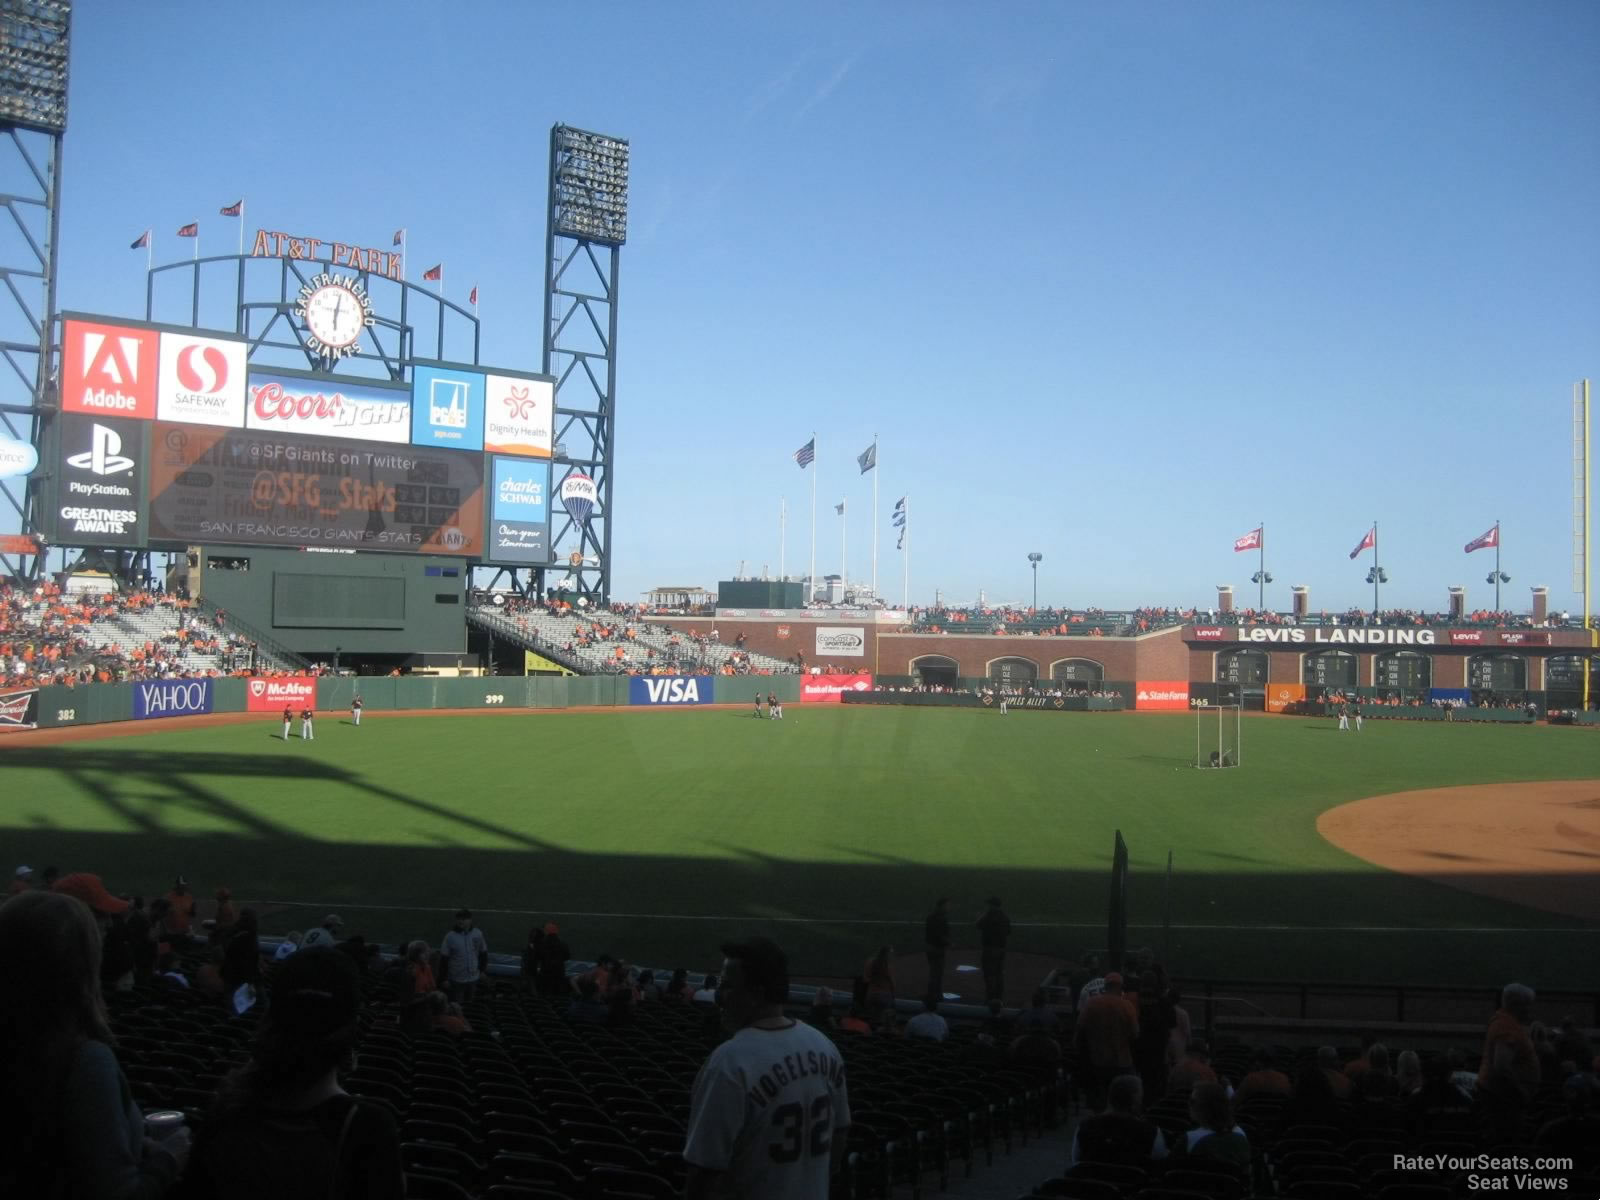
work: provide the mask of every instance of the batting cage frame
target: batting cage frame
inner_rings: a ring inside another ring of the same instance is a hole
[[[1236,767],[1241,766],[1242,705],[1212,705],[1196,708],[1195,753],[1192,766],[1196,768],[1213,768]],[[1214,731],[1210,718],[1215,715]]]

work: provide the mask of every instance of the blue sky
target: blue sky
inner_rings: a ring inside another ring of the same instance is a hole
[[[840,568],[839,499],[849,498],[849,575],[870,574],[872,478],[858,475],[853,457],[880,435],[880,582],[898,600],[902,568],[887,517],[896,497],[912,497],[912,601],[1028,600],[1028,551],[1041,551],[1040,601],[1075,605],[1208,604],[1219,581],[1253,595],[1254,554],[1232,554],[1232,540],[1265,520],[1276,608],[1303,582],[1319,609],[1370,603],[1366,564],[1346,555],[1377,518],[1389,604],[1443,608],[1447,584],[1468,583],[1473,604],[1486,603],[1490,556],[1460,547],[1501,519],[1510,603],[1526,608],[1528,584],[1548,584],[1555,607],[1571,606],[1571,383],[1599,373],[1600,7],[1589,3],[739,4],[236,4],[79,0],[64,165],[60,306],[140,316],[145,258],[126,245],[151,224],[159,262],[189,255],[172,230],[199,219],[203,254],[231,249],[237,228],[216,209],[245,195],[248,224],[382,246],[397,226],[410,229],[410,276],[442,259],[451,296],[481,285],[485,362],[538,368],[548,127],[558,120],[632,141],[631,233],[622,259],[614,548],[617,595],[779,567],[779,502],[790,505],[787,567],[804,571],[809,555],[809,480],[789,456],[817,432],[817,569]]]

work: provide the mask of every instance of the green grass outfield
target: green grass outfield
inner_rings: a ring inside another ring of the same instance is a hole
[[[1331,720],[1246,719],[1242,769],[1193,771],[1194,717],[791,705],[784,723],[758,722],[741,710],[428,716],[370,713],[362,729],[324,713],[315,743],[281,742],[276,719],[44,747],[0,746],[0,837],[5,862],[99,871],[114,890],[158,892],[181,870],[206,897],[220,883],[263,910],[268,932],[305,927],[331,908],[371,938],[440,937],[456,905],[477,908],[494,949],[515,949],[531,917],[555,915],[580,958],[606,950],[660,965],[711,966],[719,938],[759,926],[782,940],[802,973],[849,975],[880,941],[919,949],[921,917],[935,894],[950,895],[958,930],[969,930],[987,894],[998,891],[1019,928],[1015,948],[1054,955],[1103,945],[1113,831],[1121,828],[1131,850],[1133,941],[1160,947],[1166,852],[1175,853],[1169,963],[1185,975],[1497,983],[1513,977],[1548,987],[1600,987],[1593,926],[1375,869],[1322,841],[1314,826],[1320,811],[1369,794],[1452,784],[1600,777],[1600,741],[1584,730],[1369,721],[1363,734],[1336,734]]]

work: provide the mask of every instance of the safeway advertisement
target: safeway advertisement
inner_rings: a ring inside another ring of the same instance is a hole
[[[801,699],[803,703],[840,703],[841,694],[848,691],[864,692],[871,689],[873,677],[869,674],[823,674],[801,676]]]
[[[253,678],[248,681],[247,692],[247,712],[279,712],[285,706],[292,707],[297,713],[305,708],[314,706],[316,698],[316,679],[310,675],[272,678]]]
[[[1141,711],[1188,710],[1188,683],[1184,681],[1140,681],[1136,684],[1135,709]]]

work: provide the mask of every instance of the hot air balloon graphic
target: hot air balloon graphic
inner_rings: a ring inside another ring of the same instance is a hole
[[[581,473],[575,472],[566,477],[561,483],[560,494],[564,507],[575,525],[580,530],[584,529],[594,506],[597,490],[593,479]]]

